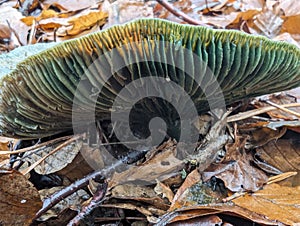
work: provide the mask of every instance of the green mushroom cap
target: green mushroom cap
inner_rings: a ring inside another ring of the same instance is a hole
[[[9,55],[14,63],[8,64],[0,57],[1,74],[0,111],[0,131],[2,135],[23,138],[38,138],[56,134],[72,129],[72,114],[74,110],[73,102],[75,96],[82,105],[95,109],[95,117],[99,120],[109,118],[114,100],[120,91],[128,84],[137,79],[147,77],[159,77],[176,83],[186,92],[193,101],[199,114],[208,111],[212,102],[218,105],[218,100],[211,97],[212,101],[208,103],[209,95],[216,90],[212,79],[216,82],[227,105],[242,99],[285,90],[300,86],[300,51],[296,46],[283,42],[272,41],[264,37],[245,34],[237,31],[211,29],[199,26],[183,25],[159,19],[140,19],[121,25],[117,25],[102,31],[55,45],[42,45],[38,47],[27,47],[26,51],[35,54],[28,56],[23,54],[25,58],[16,59],[16,51]],[[170,113],[172,106],[163,107],[164,100],[152,100],[148,99],[139,103],[136,111],[139,115],[139,109],[147,109],[149,113],[147,117],[151,117],[158,112],[166,118],[173,117],[174,113]],[[95,105],[89,100],[94,94],[98,95]],[[116,63],[126,66],[116,69]],[[183,109],[185,105],[184,100],[176,100],[182,102]],[[78,89],[79,83],[85,84]]]

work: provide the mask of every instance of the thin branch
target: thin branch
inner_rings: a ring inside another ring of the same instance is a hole
[[[51,144],[53,144],[61,141],[66,140],[72,137],[73,136],[64,136],[66,137],[61,137],[45,142],[39,144],[24,148],[18,150],[10,151],[2,151],[1,150],[0,155],[15,154],[22,153],[30,151],[33,151],[37,149],[38,148],[42,147],[46,146],[45,147]]]
[[[199,21],[192,18],[176,8],[171,4],[169,3],[165,0],[156,0],[156,1],[170,12],[179,18],[188,23],[194,25],[199,25],[208,27],[207,26],[207,25]]]
[[[300,114],[294,111],[288,109],[283,106],[277,104],[267,100],[268,101],[264,101],[270,105],[275,107],[281,110],[290,114],[292,114],[300,118]]]
[[[260,114],[265,113],[269,111],[275,110],[278,108],[271,106],[266,106],[268,107],[259,108],[261,109],[256,109],[245,112],[239,113],[235,115],[230,116],[227,118],[227,122],[233,122],[249,118]],[[292,103],[290,104],[278,105],[285,108],[294,107],[300,107],[300,103]]]
[[[86,216],[90,215],[92,211],[96,208],[102,203],[105,196],[107,189],[108,185],[105,181],[105,183],[99,185],[92,199],[88,205],[83,207],[80,213],[75,216],[68,224],[68,226],[75,226],[80,225],[80,221],[84,219]]]

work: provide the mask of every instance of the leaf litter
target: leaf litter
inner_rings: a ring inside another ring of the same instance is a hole
[[[65,212],[71,209],[81,213],[70,222],[84,221],[90,217],[96,222],[116,222],[125,218],[140,222],[150,222],[160,224],[164,222],[230,223],[221,216],[228,215],[241,222],[246,219],[252,222],[273,225],[299,223],[299,176],[295,176],[275,184],[265,185],[269,176],[287,172],[299,172],[299,117],[291,112],[299,113],[299,92],[292,91],[284,94],[269,96],[268,102],[258,100],[253,103],[243,105],[235,110],[227,119],[227,133],[231,134],[233,142],[228,140],[226,146],[226,153],[199,171],[195,159],[184,162],[175,157],[178,144],[172,140],[166,141],[141,163],[120,172],[112,172],[107,180],[107,190],[100,186],[106,182],[99,176],[87,176],[88,181],[79,181],[93,171],[81,156],[71,148],[58,150],[61,156],[45,153],[32,155],[30,151],[21,154],[13,164],[18,170],[30,165],[31,169],[41,177],[56,174],[62,179],[64,187],[56,187],[50,176],[45,188],[48,194],[53,193],[51,189],[66,190],[77,200],[75,204],[61,203],[59,208],[54,208],[50,219],[43,218],[44,223],[52,219],[65,225],[70,219],[64,223]],[[76,37],[140,17],[156,17],[183,23],[188,23],[174,15],[174,9],[208,27],[234,29],[257,35],[263,35],[276,40],[281,40],[300,45],[299,23],[300,19],[299,14],[300,4],[295,0],[284,1],[258,0],[205,0],[174,1],[170,3],[173,8],[167,9],[156,1],[139,2],[126,0],[96,2],[47,0],[42,2],[22,0],[16,5],[15,1],[0,2],[0,22],[3,27],[0,32],[1,52],[6,52],[23,45],[39,42],[58,42]],[[41,198],[34,186],[41,181],[35,181],[9,168],[9,157],[6,151],[1,156],[1,164],[4,168],[1,172],[1,196],[4,212],[0,214],[2,225],[10,225],[17,222],[14,213],[19,213],[18,221],[29,225],[41,207]],[[85,194],[94,195],[94,199],[79,200],[78,188],[88,184],[95,187]],[[223,192],[217,199],[213,194],[203,192],[208,189],[203,184],[211,183],[211,190],[221,187]],[[100,150],[83,145],[86,151],[98,161],[106,163],[96,152]],[[209,122],[197,127],[204,138],[211,129]],[[4,137],[1,141],[1,151],[8,150],[9,141]],[[209,197],[211,204],[204,203],[195,198],[197,194],[201,197]],[[221,199],[231,194],[239,198],[229,201]],[[47,145],[48,152],[55,150],[58,145]],[[99,214],[91,214],[91,210],[98,206]],[[123,216],[116,215],[114,210],[123,210]],[[59,200],[64,196],[57,192],[55,197]],[[12,192],[14,198],[4,202]],[[48,198],[43,203],[47,207]],[[219,156],[223,151],[218,149]],[[28,156],[36,156],[28,160]]]

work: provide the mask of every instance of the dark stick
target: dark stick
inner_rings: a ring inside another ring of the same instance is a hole
[[[55,205],[62,200],[75,192],[80,189],[88,185],[90,180],[100,176],[104,173],[101,169],[100,171],[96,171],[79,180],[76,181],[72,184],[67,187],[64,188],[51,196],[47,198],[43,201],[43,206],[37,213],[35,217],[36,220],[38,218]]]
[[[76,181],[70,185],[66,187],[49,197],[43,200],[43,206],[37,213],[35,217],[35,219],[39,218],[39,217],[55,205],[62,200],[75,192],[80,189],[88,185],[89,184],[89,180],[97,178],[104,178],[112,172],[118,167],[128,161],[132,156],[126,156],[122,159],[118,160],[115,162],[110,166],[100,170],[95,171],[89,174],[83,178]],[[141,152],[139,151],[135,154],[137,155]]]
[[[101,202],[105,196],[108,184],[105,182],[104,184],[100,184],[97,189],[97,190],[93,196],[93,197],[90,203],[86,206],[82,208],[81,212],[74,217],[68,224],[68,226],[75,226],[79,225],[81,220],[82,220],[87,216],[97,207],[101,204]]]
[[[171,4],[169,3],[165,0],[156,0],[156,1],[173,14],[181,19],[186,22],[193,25],[199,25],[208,27],[207,26],[207,25],[201,22],[190,17],[181,11],[176,8]]]

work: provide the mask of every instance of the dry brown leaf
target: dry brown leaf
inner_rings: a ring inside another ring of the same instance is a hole
[[[243,0],[240,7],[242,11],[246,11],[251,9],[254,10],[252,9],[260,10],[266,5],[266,1],[264,0]]]
[[[251,9],[252,10],[246,10],[248,11],[238,13],[236,17],[231,23],[226,26],[226,28],[231,29],[236,29],[240,30],[243,24],[252,24],[253,22],[254,17],[260,13],[260,11],[259,10],[255,10]]]
[[[51,4],[43,4],[43,9],[49,9],[51,7],[58,9],[60,12],[63,11],[67,11],[69,10],[60,4],[56,2],[55,2]]]
[[[1,137],[0,135],[0,154],[2,150],[3,151],[7,151],[9,150],[9,146],[10,142],[12,144],[17,141],[16,140],[11,138]],[[3,165],[7,163],[8,163],[10,156],[9,154],[2,155],[1,153],[0,158],[0,168],[2,163]]]
[[[155,193],[159,195],[161,194],[163,198],[167,198],[169,202],[173,202],[172,201],[174,197],[174,195],[172,191],[169,186],[168,186],[161,182],[157,180],[156,179],[157,184],[154,189]]]
[[[62,28],[57,31],[57,34],[61,36],[65,36],[68,35],[73,36],[78,34],[93,27],[94,25],[98,25],[99,27],[105,24],[107,19],[108,15],[106,12],[100,11],[93,11],[85,15],[83,15],[72,19],[68,21],[71,27],[70,29],[62,29]]]
[[[10,171],[2,169],[0,173],[0,209],[1,209],[0,213],[1,225],[29,225],[35,216],[36,212],[42,207],[42,203],[38,192],[34,186],[20,173],[16,171]]]
[[[192,206],[204,204],[209,205],[213,203],[220,203],[223,199],[227,197],[227,191],[223,191],[222,189],[218,189],[218,185],[214,182],[203,183],[200,178],[201,178],[200,174],[197,169],[189,174],[186,179],[182,185],[178,190],[173,200],[169,211],[172,211],[176,209],[181,208],[184,206]]]
[[[265,173],[252,165],[253,158],[251,154],[246,154],[244,148],[246,142],[246,138],[239,136],[235,136],[235,143],[226,145],[227,152],[225,158],[221,164],[211,165],[208,169],[203,172],[203,180],[206,181],[214,176],[224,181],[225,185],[229,190],[233,191],[238,192],[246,190],[251,191],[255,191],[261,188],[263,184],[267,182],[268,178]]]
[[[256,33],[261,34],[265,36],[270,38],[274,37],[279,34],[283,21],[280,16],[281,16],[281,13],[278,8],[278,4],[274,4],[271,8],[266,7],[258,14],[254,17],[253,23],[249,26],[254,29]]]
[[[128,201],[132,200],[134,203],[138,202],[142,203],[146,203],[156,208],[161,210],[166,211],[169,207],[165,200],[164,200],[158,196],[156,194],[152,188],[141,185],[131,184],[124,184],[122,185],[118,185],[113,188],[111,192],[111,197],[119,199]]]
[[[72,162],[62,169],[60,171],[56,172],[57,174],[63,177],[67,177],[71,182],[73,182],[81,178],[94,171],[96,169],[91,167],[94,166],[90,164],[91,162],[86,157],[87,154],[90,154],[91,158],[94,156],[95,160],[100,161],[101,157],[100,155],[95,156],[95,152],[96,153],[100,152],[99,149],[95,149],[88,146],[87,144],[83,144],[82,149],[81,147],[80,151],[72,161]],[[98,161],[98,166],[100,167],[105,165],[103,164],[99,164],[99,162]]]
[[[182,204],[184,201],[185,205],[187,201],[185,196],[184,198],[184,194],[187,190],[189,188],[200,181],[201,176],[197,169],[195,169],[188,175],[184,182],[181,186],[177,191],[175,195],[171,205],[170,210],[174,210],[174,209],[182,207]]]
[[[300,26],[300,14],[296,14],[298,15],[288,16],[283,17],[283,22],[282,27],[280,31],[281,33],[285,33],[286,32],[292,34],[299,34]]]
[[[116,24],[120,24],[139,18],[153,18],[153,2],[149,1],[141,2],[143,1],[122,0],[117,0],[110,4],[108,4],[102,5],[102,10],[108,12],[109,16],[108,22],[107,26],[111,26]]]
[[[276,140],[283,136],[286,132],[286,127],[282,128],[276,130],[268,128],[264,127],[266,128],[261,128],[253,130],[249,139],[249,141],[247,145],[250,145],[253,147],[259,147],[264,145],[273,140]]]
[[[17,3],[15,7],[13,8],[17,8],[24,16],[27,16],[31,14],[29,13],[34,13],[35,10],[39,10],[40,5],[39,0],[19,0],[21,1],[17,1]]]
[[[51,9],[47,9],[49,10],[43,10],[40,15],[36,17],[34,16],[29,16],[21,19],[21,21],[27,25],[27,26],[31,26],[35,20],[36,21],[38,22],[44,19],[56,17],[60,14],[59,13]]]
[[[237,205],[247,209],[253,212],[266,216],[266,218],[279,221],[288,225],[292,225],[300,222],[300,205],[299,207],[300,199],[300,187],[287,187],[281,186],[277,184],[271,184],[265,186],[263,190],[258,191],[252,194],[248,194],[242,197],[238,198],[232,201]]]
[[[184,165],[184,162],[176,158],[174,154],[176,147],[175,143],[171,141],[167,141],[159,147],[158,146],[157,150],[163,150],[152,158],[142,164],[138,166],[133,166],[126,170],[120,173],[115,172],[109,183],[109,187],[112,187],[118,184],[121,184],[132,181],[143,181],[147,183],[154,183],[157,179],[161,181],[173,175],[176,175],[178,171],[182,169]]]
[[[184,207],[168,213],[161,218],[160,225],[167,225],[171,223],[185,221],[191,219],[198,218],[204,216],[221,213],[226,215],[239,217],[243,219],[248,219],[254,222],[264,225],[274,225],[278,226],[279,221],[270,220],[266,218],[262,215],[260,215],[247,209],[237,206],[232,203],[222,203],[224,204],[201,205],[196,206]]]
[[[14,2],[10,1],[10,4],[4,5],[6,4],[1,5],[0,10],[0,23],[5,24],[9,23],[11,28],[15,31],[18,37],[17,39],[16,35],[12,35],[12,41],[16,48],[18,46],[27,44],[27,38],[29,27],[24,24],[19,20],[23,17],[21,13],[10,5],[12,2],[14,5]]]
[[[156,218],[155,217],[155,221],[151,221],[151,217],[154,215],[159,216],[165,214],[166,211],[154,208],[147,208],[147,206],[142,206],[138,203],[134,204],[135,203],[113,203],[109,204],[102,204],[101,207],[116,208],[125,209],[136,210],[143,214],[143,215],[147,216],[148,221],[153,222],[151,223],[156,223],[158,219]]]
[[[296,171],[298,174],[297,176],[292,178],[294,186],[300,186],[300,143],[296,140],[278,139],[280,140],[270,142],[267,144],[257,149],[256,150],[256,154],[262,161],[275,167],[282,172]]]

